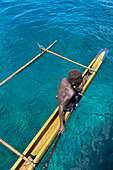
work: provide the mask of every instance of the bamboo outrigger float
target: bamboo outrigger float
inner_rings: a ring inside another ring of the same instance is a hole
[[[40,161],[48,149],[55,139],[57,137],[60,125],[59,114],[58,115],[59,107],[57,107],[53,113],[46,122],[41,129],[34,138],[28,146],[23,153],[24,156],[33,161],[33,163],[37,164],[38,165]],[[107,54],[107,48],[106,48],[102,50],[97,54],[97,55],[86,69],[82,75],[83,77],[85,76],[87,77],[87,81],[83,88],[85,92],[96,74],[104,59]],[[12,170],[32,170],[36,168],[33,166],[28,162],[27,162],[20,157],[16,162],[11,169]],[[65,121],[68,117],[68,116],[70,113],[68,110],[65,114]],[[45,50],[46,51],[49,49]]]

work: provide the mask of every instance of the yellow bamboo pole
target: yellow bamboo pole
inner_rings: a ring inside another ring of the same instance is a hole
[[[93,72],[97,72],[96,71],[84,65],[78,63],[74,61],[62,56],[51,51],[47,49],[43,48],[40,49],[44,49],[42,50],[46,51],[52,54],[62,58],[71,62],[80,66],[88,69],[89,70]]]
[[[33,167],[36,167],[36,164],[31,161],[26,157],[15,149],[7,143],[0,138],[0,142],[4,145],[11,150],[16,154],[26,161],[30,163]]]
[[[44,51],[42,51],[42,52],[30,61],[18,70],[10,76],[4,80],[4,81],[0,83],[0,87],[1,86],[13,77],[24,69],[32,63],[43,54],[46,52]],[[57,40],[51,44],[46,50],[50,49],[57,41]]]

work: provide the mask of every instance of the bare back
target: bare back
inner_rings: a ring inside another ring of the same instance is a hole
[[[69,101],[73,96],[75,93],[72,87],[71,86],[71,85],[67,79],[65,78],[63,78],[60,83],[59,88],[58,86],[57,99],[59,107],[61,105],[64,107]]]

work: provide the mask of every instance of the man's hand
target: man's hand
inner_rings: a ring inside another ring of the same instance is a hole
[[[77,93],[81,96],[83,96],[84,92],[84,90],[82,90],[81,93]]]

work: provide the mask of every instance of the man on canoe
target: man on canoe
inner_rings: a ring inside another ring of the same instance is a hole
[[[87,80],[87,78],[86,77],[82,78],[82,75],[80,71],[78,70],[71,70],[68,74],[68,78],[69,79],[65,78],[62,79],[58,88],[57,97],[57,101],[59,106],[59,110],[60,124],[59,133],[63,134],[63,133],[65,129],[65,127],[63,123],[63,113],[64,109],[68,107],[69,108],[70,106],[70,104],[72,109],[73,97],[75,101],[76,95],[80,95],[82,96],[84,92],[83,89],[82,89],[85,84]]]

